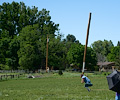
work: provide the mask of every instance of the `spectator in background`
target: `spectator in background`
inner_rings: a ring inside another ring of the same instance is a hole
[[[120,100],[120,93],[117,93],[116,91],[116,95],[115,100]]]

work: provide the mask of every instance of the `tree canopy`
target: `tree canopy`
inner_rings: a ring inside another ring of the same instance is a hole
[[[95,51],[97,56],[97,60],[98,62],[102,62],[107,61],[107,56],[110,52],[111,48],[114,46],[111,40],[110,41],[104,40],[105,41],[97,40],[99,41],[95,41],[92,45],[93,50]]]
[[[111,54],[110,52],[107,57],[109,61],[116,62],[114,63],[118,66],[120,66],[120,46],[115,46],[117,47],[113,47],[111,50]]]
[[[21,3],[15,2],[13,1],[12,3],[8,3],[4,2],[0,7],[0,69],[28,69],[30,70],[45,69],[46,65],[46,54],[47,36],[47,34],[49,39],[48,46],[48,67],[51,69],[57,69],[62,70],[70,67],[70,64],[72,64],[82,69],[84,50],[85,46],[80,43],[78,39],[77,41],[75,36],[71,34],[68,34],[63,40],[63,36],[61,32],[60,34],[59,24],[57,24],[53,21],[51,20],[50,11],[43,9],[39,11],[37,7],[33,6],[33,7],[26,6],[24,2],[19,2]],[[120,66],[120,56],[119,58],[120,53],[119,46],[120,48],[120,44],[119,40],[117,46],[114,47],[114,46],[111,40],[110,41],[104,40],[105,41],[98,40],[93,43],[91,47],[87,47],[86,64],[86,69],[89,70],[95,70],[96,63],[100,61],[112,61],[116,62],[116,65]]]
[[[70,63],[77,66],[82,70],[83,61],[84,51],[85,46],[84,46],[80,44],[72,44],[72,45],[67,54],[67,58],[69,62]],[[96,55],[94,51],[93,52],[92,48],[88,47],[87,49],[86,62],[86,69],[91,70],[95,70],[94,66],[96,66],[97,60],[96,59]]]

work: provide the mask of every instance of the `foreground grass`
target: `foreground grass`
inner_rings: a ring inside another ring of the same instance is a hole
[[[81,81],[79,75],[80,77],[80,73],[69,73],[65,72],[62,76],[60,76],[57,74],[46,74],[47,77],[43,77],[31,79],[24,78],[20,79],[14,79],[6,81],[1,81],[0,84],[0,100],[114,100],[115,96],[115,93],[109,90],[106,78],[106,76],[102,75],[98,75],[88,74],[88,76],[91,80],[94,86],[92,87],[91,88],[91,92],[89,92],[84,88],[84,84],[81,84],[80,81]]]

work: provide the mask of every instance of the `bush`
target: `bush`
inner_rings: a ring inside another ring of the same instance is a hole
[[[64,75],[63,74],[62,70],[59,70],[58,74],[60,75]]]
[[[103,74],[106,75],[108,74],[104,72]]]
[[[95,71],[99,71],[99,67],[98,66],[94,66]]]
[[[7,65],[0,64],[0,68],[3,70],[10,70],[10,67]]]
[[[105,76],[111,74],[111,72],[102,72],[104,76],[105,74]]]
[[[96,71],[98,72],[94,72],[94,75],[101,75],[103,73]]]

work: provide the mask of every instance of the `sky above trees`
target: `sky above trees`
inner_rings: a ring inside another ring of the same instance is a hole
[[[116,1],[110,0],[102,0],[98,1],[94,0],[58,0],[60,1],[52,0],[36,0],[32,1],[28,0],[24,0],[24,3],[28,6],[33,7],[31,6],[36,6],[40,10],[43,8],[45,8],[50,11],[50,15],[54,21],[54,22],[59,24],[60,31],[63,35],[64,33],[64,38],[69,34],[73,34],[76,38],[78,40],[83,44],[85,44],[87,29],[89,15],[90,11],[92,14],[91,21],[89,38],[88,43],[89,47],[94,41],[100,40],[104,40],[105,39],[109,41],[110,39],[116,47],[117,44],[119,40],[120,42],[119,35],[120,12],[119,14],[120,5],[119,7],[120,1],[118,0],[114,0]],[[11,0],[0,0],[0,6],[3,2],[7,2],[11,3],[13,1]],[[13,0],[16,2],[20,2],[22,0]]]

